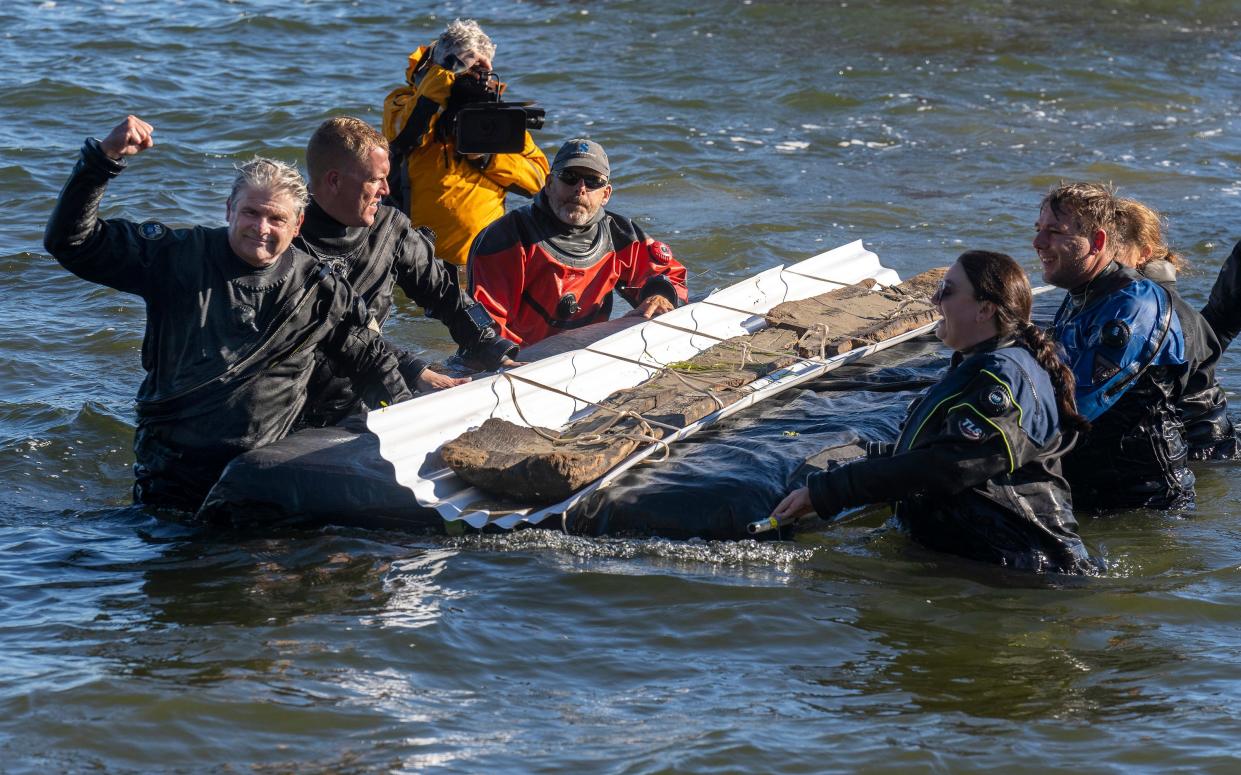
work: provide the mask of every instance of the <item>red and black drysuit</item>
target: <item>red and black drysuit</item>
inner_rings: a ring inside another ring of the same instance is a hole
[[[687,302],[686,271],[666,245],[650,238],[642,229],[626,217],[601,209],[590,222],[580,227],[563,223],[552,211],[543,191],[530,204],[508,213],[488,226],[473,242],[469,262],[469,289],[476,300],[483,305],[500,327],[500,335],[525,346],[563,331],[608,319],[612,309],[612,290],[617,290],[634,308],[651,295],[662,295],[676,307]]]

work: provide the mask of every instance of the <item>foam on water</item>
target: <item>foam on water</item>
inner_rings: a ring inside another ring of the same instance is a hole
[[[535,529],[497,535],[478,535],[454,539],[448,544],[457,548],[506,552],[540,550],[550,550],[579,558],[597,560],[650,560],[685,566],[697,565],[726,567],[734,571],[744,571],[747,579],[753,578],[749,572],[786,571],[813,558],[814,551],[788,542],[726,541],[639,539],[586,538],[553,530]]]

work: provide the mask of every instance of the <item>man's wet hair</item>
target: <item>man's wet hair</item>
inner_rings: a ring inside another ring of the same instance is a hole
[[[1100,229],[1111,235],[1117,234],[1119,226],[1117,196],[1114,186],[1102,183],[1062,182],[1048,192],[1040,203],[1040,209],[1046,205],[1058,217],[1069,216],[1077,226],[1079,233],[1088,237]]]
[[[306,153],[306,162],[309,179],[313,182],[332,169],[339,169],[348,159],[365,164],[372,149],[390,150],[388,140],[367,122],[351,116],[339,116],[324,121],[316,130],[308,142]]]
[[[294,203],[295,215],[300,215],[309,201],[308,192],[304,181],[299,171],[292,165],[273,159],[257,156],[235,168],[236,174],[228,200],[230,206],[234,203],[242,189],[261,190],[288,197]]]

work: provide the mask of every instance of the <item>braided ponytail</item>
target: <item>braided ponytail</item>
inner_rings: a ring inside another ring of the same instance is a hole
[[[1018,340],[1034,357],[1050,378],[1055,390],[1061,425],[1081,433],[1089,430],[1089,422],[1077,410],[1075,398],[1075,378],[1072,372],[1059,356],[1055,343],[1037,326],[1028,320],[1018,321],[1014,333]]]
[[[1060,422],[1063,428],[1083,432],[1089,428],[1089,423],[1077,410],[1075,399],[1075,381],[1072,373],[1060,358],[1056,346],[1048,336],[1031,322],[1032,294],[1027,276],[1015,260],[1005,254],[987,251],[968,251],[959,257],[958,261],[974,289],[976,299],[995,304],[997,332],[1002,336],[1012,336],[1031,353],[1042,368],[1047,372],[1055,390]]]

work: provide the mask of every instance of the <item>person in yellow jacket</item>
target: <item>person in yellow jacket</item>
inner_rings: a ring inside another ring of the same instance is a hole
[[[466,263],[471,242],[480,231],[504,213],[505,194],[510,191],[530,198],[542,188],[550,168],[546,157],[526,131],[521,153],[463,155],[456,151],[451,129],[460,105],[493,98],[499,86],[491,69],[495,45],[474,20],[456,20],[432,44],[420,47],[410,55],[406,75],[407,84],[392,91],[384,102],[383,130],[391,144],[393,154],[391,196],[395,205],[407,212],[414,225],[429,227],[436,234],[436,254],[445,261],[461,267]]]

